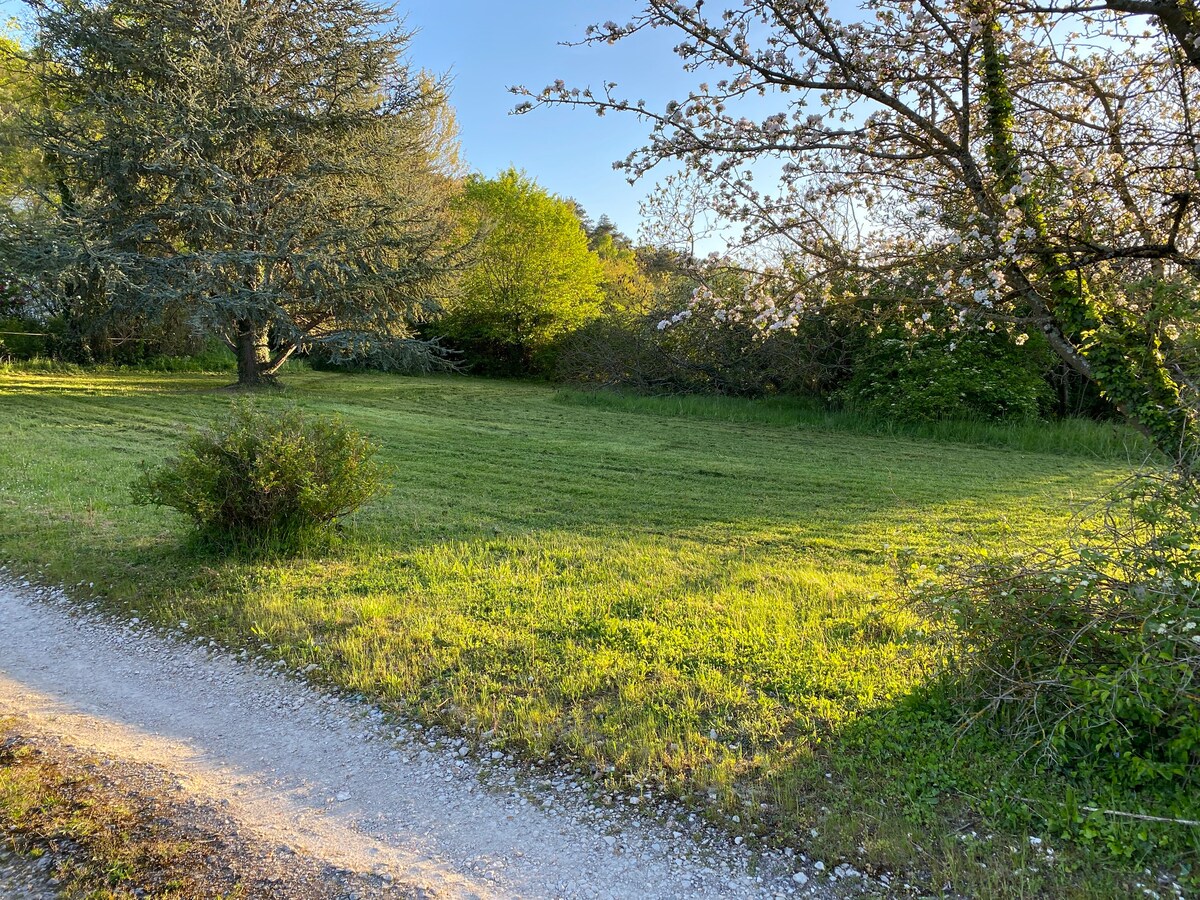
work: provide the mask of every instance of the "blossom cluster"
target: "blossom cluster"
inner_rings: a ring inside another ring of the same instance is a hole
[[[780,298],[776,296],[773,288],[778,289],[777,282],[762,276],[750,282],[736,298],[725,297],[704,283],[694,290],[685,308],[658,322],[657,329],[663,331],[692,319],[701,320],[714,326],[749,325],[760,338],[782,331],[795,331],[807,308],[805,296],[800,291],[793,291]]]

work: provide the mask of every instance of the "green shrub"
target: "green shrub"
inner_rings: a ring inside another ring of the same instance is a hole
[[[373,459],[378,447],[337,418],[308,417],[296,407],[262,411],[249,402],[235,403],[228,420],[211,429],[189,435],[178,456],[155,469],[146,471],[132,485],[135,502],[170,507],[188,515],[204,533],[245,545],[296,547],[306,538],[328,528],[383,491],[384,472]]]
[[[1064,551],[987,562],[970,568],[945,581],[920,583],[915,594],[922,611],[958,649],[955,676],[949,682],[966,718],[991,724],[1092,794],[1094,808],[1119,805],[1127,812],[1190,820],[1200,817],[1200,532],[1200,493],[1195,482],[1182,476],[1140,476],[1129,483],[1081,523],[1077,539]],[[1108,840],[1110,849],[1124,855],[1153,850],[1130,841],[1129,832],[1101,816],[1079,816],[1069,823],[1082,837]]]
[[[625,388],[654,394],[705,394],[756,397],[786,395],[828,400],[844,382],[847,374],[847,344],[856,338],[852,330],[834,316],[804,318],[796,329],[780,331],[764,341],[761,330],[748,323],[717,323],[705,316],[689,317],[663,330],[656,326],[671,313],[659,309],[643,317],[607,316],[587,324],[566,338],[560,346],[554,375],[561,380],[582,385]]]
[[[844,391],[845,401],[853,407],[898,421],[919,422],[952,418],[1003,421],[1036,419],[1052,399],[1035,351],[1017,346],[1008,336],[984,332],[948,335],[935,332],[917,337],[905,334],[878,339],[866,345],[855,362],[854,374]]]
[[[14,315],[9,317],[0,316],[0,339],[5,343],[6,355],[15,360],[28,359],[45,352],[47,348],[53,341],[52,336],[46,334],[43,326],[33,320]]]

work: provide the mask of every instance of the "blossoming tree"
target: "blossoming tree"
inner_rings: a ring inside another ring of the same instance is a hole
[[[826,291],[784,273],[842,270],[878,296],[881,282],[893,284],[915,330],[927,326],[931,310],[946,308],[956,328],[1007,329],[1019,337],[1035,328],[1074,370],[1095,381],[1107,397],[1174,459],[1190,459],[1200,433],[1189,351],[1200,266],[1194,198],[1198,159],[1193,96],[1200,74],[1160,18],[1119,15],[1105,8],[1006,6],[992,0],[865,0],[851,21],[838,20],[823,0],[748,0],[737,5],[651,1],[630,22],[591,26],[586,42],[613,44],[652,29],[670,29],[683,67],[697,78],[695,90],[660,109],[620,96],[611,82],[598,91],[557,84],[527,95],[521,110],[554,103],[637,114],[650,124],[649,142],[618,164],[635,180],[665,163],[683,167],[704,185],[714,210],[742,224],[744,245],[782,247],[784,265],[758,279],[743,301],[730,304],[701,291],[686,314],[750,316],[767,331],[785,328],[812,305],[830,301]],[[861,223],[854,241],[839,226],[849,214]]]

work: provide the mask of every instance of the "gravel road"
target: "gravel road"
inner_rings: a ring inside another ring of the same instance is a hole
[[[58,896],[58,891],[51,881],[45,867],[32,860],[17,856],[0,845],[0,896],[6,900],[55,900]]]
[[[223,806],[243,830],[348,871],[374,874],[419,896],[442,898],[631,898],[635,899],[833,897],[832,885],[799,856],[751,850],[683,813],[664,821],[632,807],[617,809],[597,804],[575,776],[524,773],[497,752],[478,753],[457,741],[389,723],[372,707],[314,689],[291,677],[180,637],[81,613],[52,591],[0,584],[0,714],[17,713],[75,747],[166,769],[197,797]],[[848,889],[857,879],[851,877],[837,886]]]

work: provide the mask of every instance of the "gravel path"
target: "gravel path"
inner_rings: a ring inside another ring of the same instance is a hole
[[[493,752],[480,758],[462,743],[387,724],[377,709],[330,695],[222,652],[129,625],[75,613],[71,605],[53,593],[0,585],[0,713],[18,713],[67,743],[107,755],[162,767],[177,776],[190,793],[226,808],[240,826],[267,840],[354,872],[372,873],[419,896],[445,898],[632,898],[639,900],[832,896],[829,883],[800,860],[776,853],[756,853],[683,814],[665,825],[626,809],[614,810],[595,803],[574,777],[523,774]]]
[[[45,867],[32,860],[17,856],[0,844],[0,896],[6,900],[55,900],[58,896],[58,891],[52,883]],[[49,863],[49,858],[43,857]]]

